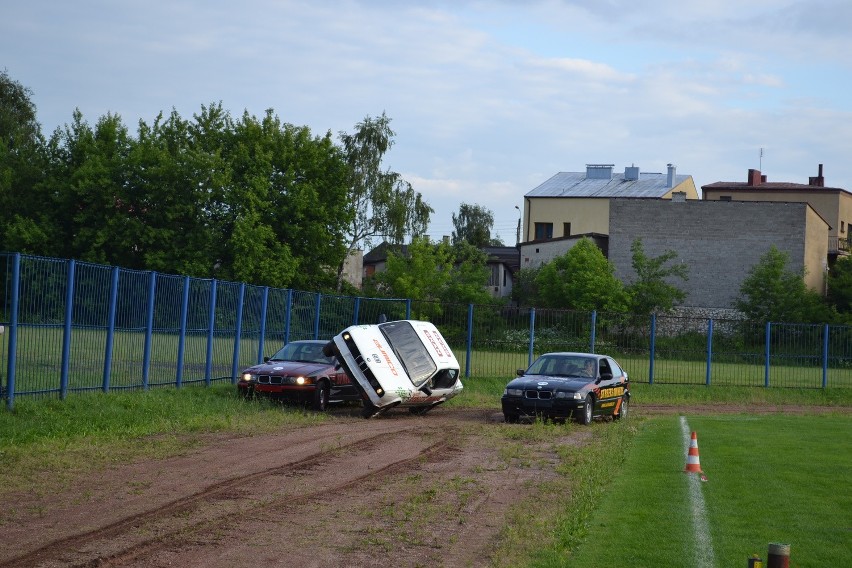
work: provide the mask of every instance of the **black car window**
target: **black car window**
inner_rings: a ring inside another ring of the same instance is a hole
[[[601,374],[608,373],[614,376],[607,359],[604,358],[599,360],[600,370]]]
[[[616,361],[610,358],[607,359],[607,360],[609,364],[613,371],[613,375],[616,376],[621,376],[625,373],[623,371]]]

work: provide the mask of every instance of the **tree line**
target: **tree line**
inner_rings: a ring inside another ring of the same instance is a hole
[[[157,116],[151,124],[141,119],[133,133],[115,113],[100,117],[92,127],[76,109],[69,124],[43,136],[29,89],[0,72],[0,250],[193,276],[312,291],[353,293],[439,302],[489,303],[505,301],[491,297],[486,288],[490,274],[482,247],[503,244],[491,235],[493,213],[479,205],[463,203],[452,219],[454,228],[451,242],[433,242],[425,235],[433,209],[401,175],[382,166],[383,157],[393,147],[395,134],[386,115],[365,118],[349,133],[314,135],[309,128],[282,122],[271,108],[260,118],[247,113],[235,118],[219,103],[207,105],[187,120],[175,111]],[[536,269],[523,269],[516,275],[512,299],[517,305],[644,314],[669,311],[687,296],[676,284],[688,278],[688,264],[675,261],[673,250],[655,258],[646,255],[639,239],[632,244],[633,278],[627,286],[614,278],[613,267],[591,240],[583,239],[562,256]],[[749,318],[762,321],[847,322],[852,308],[852,260],[840,259],[829,273],[826,299],[805,287],[801,274],[788,269],[788,256],[773,248],[760,260],[743,283],[736,306]],[[386,270],[366,279],[362,292],[349,288],[342,277],[344,262],[351,251],[383,241],[389,244]]]

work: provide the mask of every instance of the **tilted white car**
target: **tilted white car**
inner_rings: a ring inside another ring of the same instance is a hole
[[[432,323],[418,320],[400,320],[371,325],[357,325],[346,328],[332,339],[325,347],[326,354],[335,356],[360,393],[364,403],[363,415],[367,419],[396,406],[407,407],[414,414],[423,414],[462,391],[459,364],[440,332]]]

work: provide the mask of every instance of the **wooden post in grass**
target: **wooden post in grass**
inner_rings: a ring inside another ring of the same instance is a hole
[[[767,568],[789,568],[790,544],[774,543],[770,543],[768,549]]]

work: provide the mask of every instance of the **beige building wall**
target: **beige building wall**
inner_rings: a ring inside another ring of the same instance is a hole
[[[811,208],[807,208],[805,226],[805,246],[803,263],[806,273],[804,277],[805,285],[823,295],[826,293],[826,288],[828,249],[828,243],[826,222],[821,215]]]

